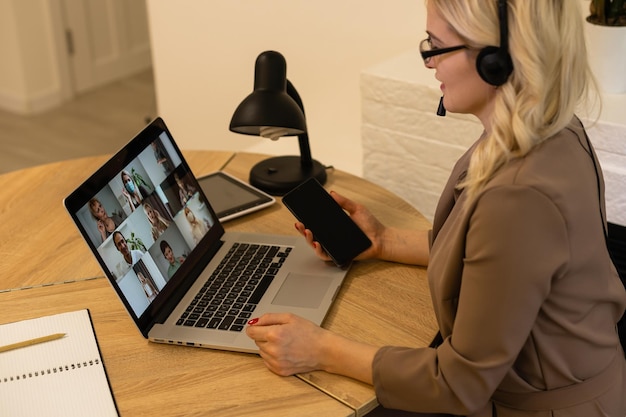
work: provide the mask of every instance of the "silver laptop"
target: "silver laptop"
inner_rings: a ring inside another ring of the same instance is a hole
[[[348,270],[319,260],[300,236],[255,234],[226,232],[211,205],[212,195],[205,195],[162,119],[157,118],[142,130],[137,136],[64,200],[65,206],[142,335],[154,342],[256,353],[258,348],[245,334],[244,330],[248,320],[268,312],[292,312],[321,325]]]

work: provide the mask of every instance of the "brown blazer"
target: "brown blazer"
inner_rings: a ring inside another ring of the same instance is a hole
[[[626,294],[607,252],[600,211],[604,212],[604,186],[601,174],[596,175],[594,168],[595,155],[588,145],[582,125],[575,117],[567,128],[538,146],[524,157],[512,160],[499,170],[474,202],[465,207],[465,194],[454,187],[464,177],[474,145],[457,163],[442,194],[434,218],[428,276],[434,308],[443,340],[437,348],[383,347],[376,354],[373,365],[374,385],[380,403],[385,407],[420,412],[478,416],[609,416],[622,417],[626,415],[626,361],[620,347],[615,325],[626,309]]]

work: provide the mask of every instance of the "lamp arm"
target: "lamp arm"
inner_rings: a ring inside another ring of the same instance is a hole
[[[313,164],[309,141],[307,132],[306,131],[298,135],[298,139],[299,143],[301,159],[301,166],[304,168],[311,168]],[[287,78],[286,83],[286,91],[289,96],[293,99],[300,108],[304,116],[304,110],[303,106],[302,101],[297,91],[291,82]]]

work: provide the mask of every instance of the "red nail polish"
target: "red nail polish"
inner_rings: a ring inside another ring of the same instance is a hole
[[[258,318],[254,318],[248,321],[248,325],[255,325],[259,320]]]

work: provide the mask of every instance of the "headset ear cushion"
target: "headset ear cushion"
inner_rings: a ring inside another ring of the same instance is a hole
[[[513,67],[511,59],[509,54],[505,52],[503,53],[500,48],[493,46],[489,46],[482,49],[477,57],[476,66],[478,73],[485,82],[495,86],[499,86],[505,83],[512,71]]]

